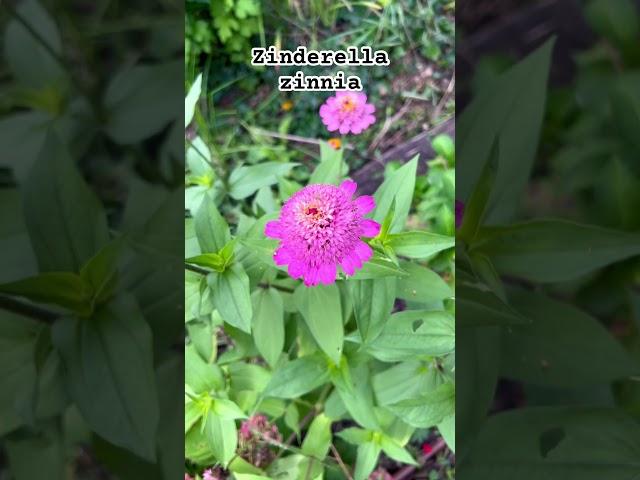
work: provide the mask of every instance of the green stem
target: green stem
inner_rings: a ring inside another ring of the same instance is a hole
[[[40,321],[47,324],[51,324],[60,316],[54,312],[33,305],[27,304],[8,296],[0,295],[0,309],[8,311]]]

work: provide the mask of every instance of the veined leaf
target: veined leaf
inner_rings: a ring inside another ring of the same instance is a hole
[[[448,236],[436,234],[424,231],[413,231],[389,235],[389,243],[396,254],[407,258],[422,259],[428,258],[441,251],[446,250],[455,246],[455,238]]]
[[[132,296],[122,296],[115,299],[101,308],[89,321],[65,318],[56,322],[52,332],[54,344],[62,356],[66,367],[68,384],[71,395],[90,427],[98,434],[114,444],[129,450],[148,460],[154,460],[156,453],[156,433],[159,419],[158,402],[153,365],[152,342],[151,331]]]
[[[498,227],[488,227],[481,230],[477,243],[472,248],[488,256],[497,270],[501,273],[539,282],[554,282],[567,281],[627,258],[640,255],[640,235],[561,220],[537,220],[510,226]]]
[[[344,333],[340,296],[337,286],[333,285],[319,285],[311,288],[301,285],[296,289],[294,296],[296,304],[314,338],[322,350],[333,360],[335,364],[339,364],[342,353]]]
[[[601,480],[605,471],[607,480],[628,480],[636,477],[640,469],[640,432],[636,421],[619,410],[583,407],[545,407],[516,409],[490,417],[476,440],[470,453],[458,467],[460,478],[490,478],[494,480],[538,480],[542,478],[552,480]]]

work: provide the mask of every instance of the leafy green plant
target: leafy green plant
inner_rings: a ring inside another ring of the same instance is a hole
[[[547,160],[550,148],[558,147],[558,136],[571,139],[549,163],[558,166],[558,158],[574,160],[572,167],[550,177],[557,182],[546,198],[559,200],[567,189],[590,187],[613,188],[634,180],[630,169],[623,183],[610,183],[602,174],[621,168],[615,154],[637,150],[610,130],[611,121],[636,122],[636,117],[610,117],[617,107],[618,79],[609,78],[610,97],[597,88],[582,107],[566,109],[572,102],[555,102],[573,96],[570,92],[549,96],[551,111],[543,130],[552,39],[525,59],[479,85],[477,94],[458,120],[459,170],[455,194],[466,206],[456,238],[457,314],[457,371],[457,403],[458,433],[460,440],[458,473],[466,478],[521,479],[597,478],[596,469],[605,468],[611,478],[623,478],[638,466],[637,456],[629,452],[640,447],[637,420],[627,413],[637,413],[638,331],[631,328],[635,293],[624,291],[637,285],[640,238],[634,225],[611,216],[606,223],[591,210],[587,216],[567,208],[565,218],[547,218],[547,205],[529,200],[536,187],[550,182],[536,167]],[[516,383],[528,405],[508,412],[489,413],[501,378]],[[626,333],[615,337],[610,326],[610,315],[628,320]],[[599,77],[602,72],[588,69],[579,75],[576,101],[587,100],[580,85],[585,78]],[[589,169],[591,157],[570,154],[589,150],[598,160],[598,169]],[[618,191],[617,199],[631,202],[635,194],[632,189]],[[593,10],[609,9],[610,3],[592,2]],[[614,397],[622,384],[627,388],[625,396]],[[595,197],[584,196],[590,209]],[[537,152],[541,133],[546,140]],[[572,113],[559,121],[558,113]],[[612,296],[613,289],[624,293]]]
[[[3,42],[7,63],[1,86],[12,100],[3,104],[0,139],[2,148],[0,206],[3,218],[0,232],[2,267],[0,271],[0,405],[1,476],[20,480],[42,476],[61,480],[81,470],[80,456],[87,466],[125,478],[174,478],[181,473],[181,458],[173,456],[175,437],[181,438],[178,423],[161,421],[180,409],[181,356],[171,346],[181,335],[182,266],[179,255],[182,238],[164,229],[172,219],[182,222],[182,189],[177,196],[164,186],[175,181],[172,172],[182,154],[175,155],[174,125],[180,123],[170,97],[177,85],[180,103],[182,62],[173,58],[180,44],[167,35],[159,44],[149,40],[151,27],[122,23],[122,10],[64,13],[71,31],[90,31],[100,39],[100,47],[91,39],[59,31],[57,12],[34,0],[24,0],[15,7],[3,3]],[[141,29],[134,48],[121,36],[110,37],[101,28]],[[81,55],[93,53],[110,45],[110,66],[85,62]],[[150,61],[134,65],[129,59],[142,56],[140,48]],[[78,55],[70,63],[70,50]],[[96,77],[107,78],[98,86]]]
[[[187,216],[185,220],[185,323],[187,332],[185,378],[185,455],[188,474],[231,475],[235,478],[314,478],[346,475],[358,480],[367,479],[383,456],[400,464],[416,464],[417,445],[409,443],[414,433],[437,427],[451,449],[455,449],[455,336],[453,278],[453,237],[423,230],[405,231],[414,200],[417,158],[390,172],[375,194],[376,208],[370,217],[383,225],[379,235],[369,241],[375,255],[352,277],[340,276],[336,283],[309,287],[290,277],[272,261],[276,242],[264,236],[266,222],[275,218],[282,203],[303,186],[295,178],[311,184],[340,184],[348,172],[343,150],[321,143],[319,163],[306,176],[297,173],[302,167],[285,159],[219,167],[214,148],[204,140],[207,132],[200,127],[201,135],[187,141]],[[188,119],[198,118],[200,82],[196,79],[187,96]],[[442,257],[441,276],[428,267]],[[255,451],[263,452],[257,461]]]
[[[197,0],[188,0],[185,21],[185,54],[187,61],[205,54],[210,55],[221,47],[232,62],[243,62],[250,58],[251,37],[260,33],[264,34],[264,27],[262,23],[261,2],[257,0],[223,0],[208,2],[204,2]]]

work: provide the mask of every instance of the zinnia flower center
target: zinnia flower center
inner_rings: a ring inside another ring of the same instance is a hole
[[[342,111],[346,113],[351,112],[356,108],[356,103],[351,96],[347,96],[342,100],[341,109]]]

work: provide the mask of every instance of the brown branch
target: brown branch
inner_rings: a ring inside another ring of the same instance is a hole
[[[393,480],[406,480],[413,477],[412,476],[416,470],[423,467],[428,460],[433,457],[447,446],[444,439],[440,438],[434,446],[431,452],[425,455],[421,458],[418,466],[414,466],[412,465],[405,467],[398,472],[394,475]]]
[[[335,459],[348,480],[353,480],[353,478],[349,471],[347,467],[344,463],[339,453],[333,444],[331,442],[330,447],[330,448],[332,452]]]

